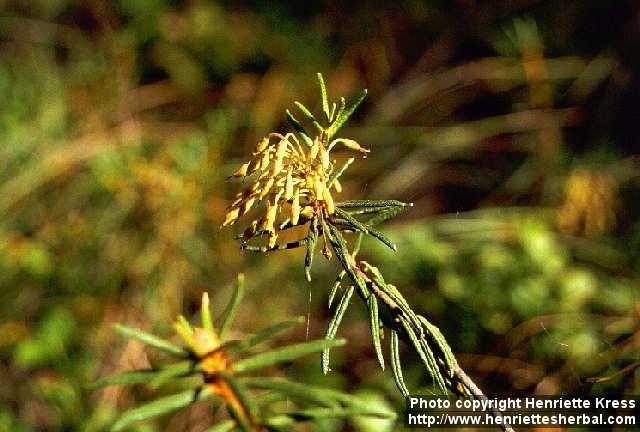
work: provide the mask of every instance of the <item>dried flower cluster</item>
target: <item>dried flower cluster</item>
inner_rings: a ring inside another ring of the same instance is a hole
[[[271,133],[257,143],[252,160],[243,164],[232,176],[243,178],[259,172],[257,179],[245,190],[237,194],[234,201],[227,211],[223,226],[234,224],[238,218],[247,213],[256,203],[265,200],[265,212],[262,218],[253,220],[242,236],[245,241],[262,234],[268,234],[268,247],[273,248],[276,244],[279,229],[285,226],[291,227],[304,223],[313,217],[324,218],[336,212],[331,190],[340,192],[342,188],[337,176],[333,176],[336,161],[330,159],[330,152],[336,145],[341,144],[352,150],[365,153],[369,152],[353,140],[340,138],[327,143],[322,134],[314,139],[311,145],[305,153],[295,134],[289,133],[284,136],[278,133]],[[278,219],[284,213],[287,217]]]

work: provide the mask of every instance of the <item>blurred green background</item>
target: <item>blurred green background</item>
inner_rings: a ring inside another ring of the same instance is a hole
[[[358,159],[345,176],[343,198],[399,199],[416,203],[409,213],[382,228],[400,247],[396,255],[368,240],[360,256],[377,265],[417,309],[441,328],[466,370],[488,394],[639,394],[640,300],[640,195],[638,147],[640,136],[640,9],[636,1],[426,1],[364,2],[101,0],[0,0],[0,431],[98,431],[107,429],[118,413],[155,393],[143,387],[87,391],[86,385],[101,376],[148,365],[150,352],[113,334],[112,323],[120,322],[169,336],[175,315],[195,313],[202,290],[210,291],[214,310],[223,311],[238,271],[246,272],[248,293],[235,330],[238,335],[295,315],[309,315],[309,338],[323,337],[328,315],[325,299],[339,267],[318,257],[310,286],[304,280],[301,249],[258,256],[241,252],[232,237],[240,228],[218,229],[238,181],[225,181],[264,133],[285,130],[284,111],[296,99],[318,109],[315,72],[323,72],[333,99],[368,87],[370,96],[343,134],[372,150],[366,160]],[[374,392],[389,403],[403,406],[390,374],[377,370],[363,306],[355,302],[338,334],[349,339],[347,347],[333,350],[333,373],[322,378],[317,357],[280,371],[303,382],[323,383],[352,392]],[[214,416],[204,403],[135,430],[203,431]],[[412,391],[431,385],[418,361],[405,350],[406,379]],[[382,426],[355,422],[351,430],[381,430]],[[305,340],[305,328],[289,336],[290,340]]]

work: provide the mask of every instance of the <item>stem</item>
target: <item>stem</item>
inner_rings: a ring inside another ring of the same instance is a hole
[[[369,289],[369,293],[363,293],[359,291],[359,295],[366,301],[368,295],[374,295],[387,306],[392,313],[396,315],[404,315],[404,308],[382,290],[377,285],[357,264],[350,254],[348,254],[345,261],[351,269],[346,268],[344,264],[343,265],[347,274],[354,274],[366,281],[366,285]],[[456,360],[453,367],[452,374],[468,393],[481,400],[487,400],[487,397],[475,383],[458,364]],[[383,320],[383,324],[389,329],[394,330],[400,334],[405,342],[411,345],[407,340],[407,336],[400,326],[394,321]],[[499,428],[505,432],[514,432],[514,430],[510,425],[500,422]],[[494,418],[502,418],[502,414],[497,409],[492,409],[491,413]],[[453,391],[456,392],[456,386],[452,384]],[[357,281],[353,280],[354,284],[358,285]]]

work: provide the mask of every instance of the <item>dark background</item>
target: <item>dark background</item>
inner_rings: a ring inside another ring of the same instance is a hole
[[[323,337],[329,313],[325,299],[339,267],[317,258],[311,285],[304,281],[301,250],[254,256],[240,251],[233,237],[243,224],[219,230],[227,204],[240,185],[226,179],[249,153],[257,139],[272,130],[285,131],[284,110],[298,100],[319,109],[315,72],[324,73],[332,99],[367,88],[370,95],[343,133],[372,150],[367,159],[358,159],[345,176],[343,198],[394,198],[416,203],[410,212],[382,228],[400,247],[395,255],[372,241],[365,242],[361,257],[376,264],[418,310],[440,327],[464,368],[488,394],[638,395],[640,243],[638,162],[640,9],[635,1],[461,1],[332,2],[36,0],[0,2],[0,430],[105,430],[119,412],[157,394],[145,387],[88,392],[86,385],[101,376],[147,365],[149,352],[114,335],[111,325],[119,321],[169,337],[176,314],[195,314],[202,290],[209,290],[215,312],[222,312],[238,272],[246,272],[248,293],[235,330],[239,335],[291,316],[310,314],[309,337]],[[350,342],[333,354],[333,373],[322,378],[316,357],[279,371],[295,379],[373,395],[387,404],[403,406],[390,374],[376,368],[363,306],[354,302],[339,333]],[[205,403],[135,430],[205,430],[212,418]],[[405,378],[411,390],[429,392],[431,381],[407,349]],[[390,425],[351,422],[351,430],[383,430]],[[292,340],[306,338],[302,328]]]

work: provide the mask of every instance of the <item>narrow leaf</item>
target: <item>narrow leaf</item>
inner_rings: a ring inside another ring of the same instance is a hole
[[[365,299],[368,295],[368,291],[366,287],[365,281],[356,274],[348,258],[349,255],[346,243],[343,238],[339,230],[332,224],[328,224],[329,232],[328,238],[331,245],[344,270],[353,282],[357,286],[360,293]]]
[[[315,218],[311,220],[308,234],[306,238],[307,242],[307,246],[304,264],[305,275],[308,282],[312,281],[311,280],[311,270],[315,248],[318,236],[317,222]]]
[[[194,363],[191,361],[185,361],[173,364],[161,370],[153,377],[148,381],[151,388],[156,389],[169,380],[175,378],[187,376],[193,373],[196,369]]]
[[[367,90],[365,89],[352,101],[346,105],[344,109],[339,112],[334,122],[332,123],[327,132],[327,136],[330,138],[334,136],[335,134],[344,124],[351,116],[362,102],[367,95]]]
[[[352,216],[361,215],[374,213],[378,213],[385,210],[391,208],[389,207],[365,207],[367,208],[356,209],[358,210],[354,210],[347,212]],[[368,226],[368,221],[367,224]]]
[[[359,221],[353,217],[349,213],[337,207],[335,208],[336,214],[343,218],[351,224],[355,229],[364,233],[365,234],[370,235],[378,239],[383,243],[396,252],[397,248],[396,245],[390,240],[386,238],[383,234]]]
[[[455,356],[452,351],[448,343],[445,338],[437,327],[429,322],[424,316],[418,315],[418,318],[423,324],[426,328],[427,332],[434,340],[444,355],[445,359],[444,359],[449,373],[449,377],[453,378],[455,367],[457,363]]]
[[[236,290],[235,288],[234,294],[227,308],[219,333],[220,339],[225,340],[226,334],[230,328],[237,312],[238,307],[244,295],[244,274],[240,272],[237,276]]]
[[[282,332],[294,326],[299,325],[305,322],[305,317],[296,317],[298,318],[278,323],[266,328],[251,336],[237,343],[237,344],[229,348],[229,351],[233,353],[237,353],[245,351],[268,340],[273,338]]]
[[[328,307],[331,308],[334,299],[338,289],[340,287],[342,279],[343,279],[346,274],[346,270],[342,270],[338,275],[330,292],[328,299]]]
[[[358,233],[356,239],[354,243],[353,251],[352,255],[355,260],[356,255],[359,253],[364,235],[362,232]]]
[[[329,110],[329,105],[327,93],[325,83],[323,77],[321,73],[318,73],[317,75],[321,92],[322,103],[323,111],[324,112],[327,119],[327,121],[331,121],[331,114]]]
[[[328,407],[338,406],[338,402],[335,398],[335,391],[322,388],[280,379],[260,378],[256,377],[240,379],[247,387],[251,388],[276,391],[290,398],[297,398],[320,405]]]
[[[367,300],[367,306],[369,310],[370,325],[372,337],[372,341],[379,365],[383,371],[385,369],[385,365],[384,358],[381,345],[380,334],[380,328],[378,310],[378,305],[376,297],[371,294]]]
[[[398,215],[402,213],[408,209],[408,207],[401,207],[390,207],[378,213],[377,215],[366,222],[367,226],[375,226]]]
[[[355,160],[355,158],[349,158],[341,167],[332,174],[327,185],[328,188],[331,188],[336,180],[338,180],[346,170]]]
[[[354,291],[354,287],[350,286],[344,293],[338,306],[336,312],[329,322],[325,340],[330,341],[334,339],[345,312],[347,310],[349,303]],[[321,365],[323,373],[326,374],[329,372],[330,348],[328,347],[323,350],[321,358]]]
[[[400,201],[394,200],[350,200],[340,203],[336,203],[336,206],[342,208],[350,208],[373,207],[411,207],[414,205],[411,203],[405,203]]]
[[[345,339],[329,340],[317,340],[309,342],[292,345],[264,352],[248,358],[237,361],[234,365],[234,372],[242,373],[279,363],[289,361],[313,352],[321,351],[328,347],[340,346],[345,344]]]
[[[399,319],[415,350],[418,354],[424,365],[433,379],[437,387],[441,390],[443,394],[447,394],[447,389],[435,359],[432,352],[429,347],[422,344],[408,322],[404,317],[400,317]]]
[[[203,328],[213,332],[214,330],[211,316],[209,296],[207,292],[204,292],[202,296],[201,307],[201,320]]]
[[[390,330],[390,349],[391,367],[396,384],[399,390],[405,397],[409,396],[409,392],[404,381],[399,353],[398,333],[394,330]]]
[[[123,336],[136,339],[148,345],[176,356],[185,358],[189,357],[189,353],[183,349],[175,345],[170,342],[138,329],[131,328],[120,324],[115,324],[114,329]]]
[[[383,412],[379,411],[375,411],[365,408],[333,408],[329,409],[325,408],[311,408],[309,409],[286,413],[287,415],[299,421],[308,420],[314,420],[332,418],[341,418],[363,416],[381,418],[395,418],[397,414],[387,411]]]
[[[322,133],[324,129],[323,128],[318,122],[308,108],[301,103],[297,101],[293,102],[296,106],[303,114],[313,125],[317,130],[320,133]]]
[[[146,383],[159,372],[157,370],[149,369],[147,370],[137,370],[119,373],[119,374],[103,378],[95,382],[88,385],[88,389],[93,390],[107,386],[114,385],[129,385],[133,384]]]
[[[205,432],[228,432],[232,430],[236,425],[236,421],[229,419],[221,422],[205,430]]]
[[[124,413],[112,427],[112,431],[116,432],[124,429],[134,422],[142,421],[156,417],[187,406],[199,400],[205,399],[211,396],[211,391],[205,388],[200,391],[188,390],[184,392],[160,398],[148,403],[129,410]]]
[[[286,113],[287,119],[292,126],[298,133],[301,137],[304,142],[308,147],[312,147],[313,142],[300,122],[295,118],[287,108]]]

